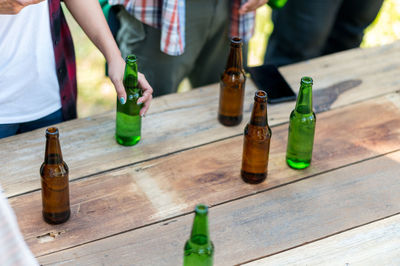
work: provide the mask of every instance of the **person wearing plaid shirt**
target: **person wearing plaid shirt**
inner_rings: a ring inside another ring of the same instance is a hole
[[[76,71],[74,49],[71,35],[60,4],[60,0],[2,0],[0,4],[0,48],[4,52],[0,57],[0,138],[24,132],[77,117],[76,103],[77,97]],[[109,65],[109,75],[115,87],[119,99],[123,104],[126,100],[126,94],[122,82],[124,71],[125,63],[108,27],[97,0],[64,0],[66,6],[89,37],[104,55]],[[152,88],[140,72],[139,77],[139,83],[143,91],[143,97],[139,98],[138,102],[143,102],[144,106],[141,111],[141,116],[147,111],[152,97]]]
[[[228,54],[230,37],[240,36],[246,43],[253,34],[254,28],[255,9],[267,2],[266,0],[151,0],[107,0],[110,5],[121,5],[117,17],[121,26],[116,35],[116,40],[123,55],[134,53],[138,54],[138,66],[153,86],[155,96],[176,92],[179,84],[184,78],[188,77],[193,87],[197,87],[219,81],[219,75],[223,72]]]

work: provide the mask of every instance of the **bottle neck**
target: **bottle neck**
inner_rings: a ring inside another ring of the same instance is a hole
[[[229,55],[226,67],[226,70],[231,71],[237,72],[241,72],[243,71],[242,48],[242,44],[235,43],[231,43],[231,46]]]
[[[313,107],[312,102],[312,78],[308,78],[311,79],[306,81],[308,82],[304,82],[304,77],[301,82],[301,83],[295,109],[298,113],[308,114],[313,112],[312,107]]]
[[[266,93],[263,91],[257,91],[255,94],[254,100],[254,105],[252,111],[250,122],[251,125],[260,126],[260,127],[264,127],[268,126],[267,110],[267,106]]]
[[[131,60],[127,59],[125,69],[123,81],[124,87],[127,89],[133,89],[138,87],[138,70],[136,60]]]
[[[47,134],[46,137],[46,147],[44,160],[45,164],[59,164],[63,162],[63,159],[60,145],[58,135],[51,135]]]
[[[195,216],[192,228],[191,235],[191,240],[197,244],[202,245],[202,244],[206,244],[210,242],[208,228],[208,209],[205,205],[200,205],[196,206]]]

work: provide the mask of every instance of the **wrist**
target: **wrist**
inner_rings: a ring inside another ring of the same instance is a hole
[[[110,63],[110,62],[115,60],[118,59],[122,58],[121,52],[117,49],[116,51],[113,51],[109,53],[107,53],[104,55],[107,62]]]

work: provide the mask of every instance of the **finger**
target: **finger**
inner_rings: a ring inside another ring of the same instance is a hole
[[[254,11],[259,7],[267,3],[267,0],[251,0],[247,2],[240,8],[239,13],[242,15],[246,13]]]
[[[143,115],[145,114],[150,106],[152,98],[152,94],[148,91],[146,91],[138,100],[138,104],[143,103],[145,103],[144,104],[141,110],[140,114]]]
[[[141,88],[143,92],[143,94],[148,93],[151,95],[153,93],[153,89],[145,77],[142,73],[138,72],[138,79],[139,85]]]
[[[152,96],[150,93],[149,95],[148,98],[149,96],[148,100],[146,100],[143,107],[141,108],[140,113],[141,116],[144,116],[148,110],[151,104]]]
[[[241,6],[239,10],[239,14],[242,15],[248,12],[248,7],[249,9],[250,4],[251,3],[247,2],[245,4]]]
[[[142,98],[141,96],[137,101],[137,104],[140,104],[145,102],[149,100],[152,95],[150,92],[146,91],[142,94]]]
[[[113,83],[117,93],[117,97],[121,104],[125,104],[126,102],[126,92],[124,87],[123,84],[122,80],[116,79],[118,80],[112,80]]]
[[[144,103],[143,107],[141,109],[139,114],[142,116],[144,116],[148,109],[149,109],[152,98],[153,89],[152,88],[148,82],[145,77],[142,73],[138,72],[138,79],[139,85],[141,88],[143,92],[143,93],[142,97],[139,98],[137,102],[139,104]]]

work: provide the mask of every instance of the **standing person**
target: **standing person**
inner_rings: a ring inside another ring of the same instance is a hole
[[[384,0],[289,0],[282,9],[273,10],[272,14],[272,18],[274,25],[273,31],[269,39],[264,62],[280,66],[344,50],[358,47],[361,43],[365,30],[373,21],[377,15]]]
[[[0,138],[9,136],[68,120],[77,117],[76,103],[77,95],[75,56],[72,40],[59,0],[5,0],[0,2]],[[122,102],[126,102],[126,95],[122,81],[125,67],[125,63],[107,25],[98,2],[94,0],[65,0],[64,2],[71,13],[88,36],[103,54],[109,65],[109,75],[117,92],[118,98]],[[148,110],[152,95],[152,89],[143,75],[139,73],[139,83],[144,92],[142,96],[138,101],[145,103],[141,111],[141,116]]]
[[[229,51],[230,37],[236,36],[241,37],[244,41],[248,41],[252,35],[254,27],[254,10],[268,1],[266,0],[168,0],[161,1],[137,0],[133,1],[115,0],[107,0],[112,5],[122,5],[117,14],[120,25],[116,35],[116,39],[123,56],[132,53],[137,54],[141,69],[154,88],[154,95],[157,96],[176,92],[179,84],[187,76],[194,88],[218,81],[224,69]]]

